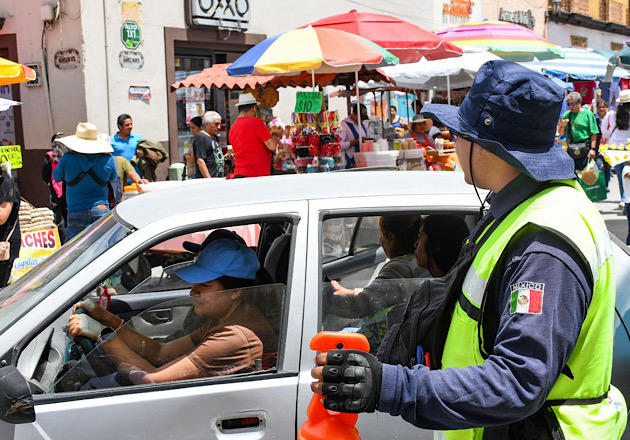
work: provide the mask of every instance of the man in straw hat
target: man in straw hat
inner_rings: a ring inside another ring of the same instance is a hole
[[[271,169],[272,152],[275,152],[279,139],[282,135],[282,128],[274,127],[270,131],[262,120],[257,117],[259,103],[251,93],[242,93],[237,104],[239,111],[239,116],[232,126],[229,133],[229,141],[233,148],[235,164],[234,177],[245,177],[266,176],[270,175]]]
[[[421,112],[439,121],[457,135],[456,149],[467,183],[490,191],[490,208],[471,233],[454,268],[446,275],[447,292],[432,328],[432,335],[421,349],[430,354],[412,368],[385,364],[366,353],[349,350],[334,350],[317,355],[312,390],[326,395],[324,407],[338,412],[389,412],[423,428],[446,430],[440,438],[483,439],[620,439],[626,425],[626,405],[622,395],[611,383],[615,282],[611,244],[603,219],[576,182],[572,159],[554,142],[556,123],[565,93],[547,78],[515,63],[498,60],[484,63],[461,107],[427,104]]]
[[[77,124],[75,135],[58,138],[56,142],[63,143],[70,151],[63,155],[53,174],[56,181],[64,181],[66,185],[66,194],[68,215],[67,220],[67,238],[71,239],[92,223],[109,212],[109,203],[108,199],[109,191],[108,185],[110,181],[115,181],[117,177],[117,168],[115,160],[111,154],[113,150],[112,146],[106,141],[98,137],[97,128],[92,124],[88,122]]]

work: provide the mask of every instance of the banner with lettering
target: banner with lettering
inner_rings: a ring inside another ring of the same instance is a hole
[[[10,278],[10,282],[15,281],[51,255],[61,247],[58,229],[59,228],[55,227],[50,229],[33,230],[21,233],[21,246],[19,256],[14,262]]]

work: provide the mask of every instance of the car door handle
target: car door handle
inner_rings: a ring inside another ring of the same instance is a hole
[[[172,321],[172,309],[159,309],[157,310],[153,310],[147,313],[147,315],[145,318],[146,321],[152,324],[163,324]]]
[[[216,430],[225,435],[252,432],[262,431],[266,429],[268,415],[263,411],[253,411],[245,413],[226,415],[216,421]]]

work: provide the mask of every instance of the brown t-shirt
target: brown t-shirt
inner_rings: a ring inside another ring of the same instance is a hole
[[[230,314],[219,323],[210,320],[189,335],[196,347],[188,356],[191,362],[205,372],[207,376],[233,374],[249,367],[254,367],[256,359],[263,359],[263,346],[266,351],[277,351],[277,339],[272,327],[262,313],[253,305],[241,302]]]

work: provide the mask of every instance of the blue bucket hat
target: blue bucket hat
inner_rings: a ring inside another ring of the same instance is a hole
[[[493,60],[482,65],[476,76],[470,91],[460,107],[441,104],[428,104],[423,107],[421,114],[436,119],[459,136],[482,147],[537,181],[564,180],[575,178],[574,163],[570,157],[560,146],[555,144],[555,134],[565,92],[550,80],[544,76],[518,64],[502,60]]]
[[[254,251],[235,240],[223,239],[219,239],[209,244],[198,256],[193,264],[184,268],[175,271],[175,274],[187,282],[195,284],[208,282],[224,276],[251,280],[255,279],[256,273],[260,269],[260,264]]]

